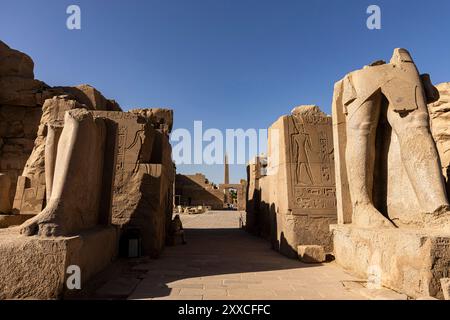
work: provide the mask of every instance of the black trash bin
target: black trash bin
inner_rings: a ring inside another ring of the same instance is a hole
[[[141,242],[142,242],[141,238],[141,234],[139,229],[134,228],[125,230],[121,238],[120,253],[121,257],[132,258],[137,258],[141,257],[142,250],[141,247],[142,247]]]

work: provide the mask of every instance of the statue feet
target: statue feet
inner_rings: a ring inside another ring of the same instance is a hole
[[[368,204],[366,205],[358,205],[354,208],[352,220],[352,224],[362,227],[369,228],[395,228],[394,224],[388,219],[381,214],[373,205]]]
[[[20,229],[20,233],[24,235],[29,236],[35,235],[47,237],[54,237],[58,236],[67,235],[67,230],[62,226],[67,225],[68,221],[65,221],[65,223],[61,223],[64,219],[63,210],[58,210],[58,208],[53,206],[47,206],[43,211],[33,218],[30,219],[21,225]]]

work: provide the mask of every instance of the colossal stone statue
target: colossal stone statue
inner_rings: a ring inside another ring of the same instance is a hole
[[[105,133],[105,125],[102,119],[94,119],[91,113],[84,109],[73,109],[65,113],[64,128],[59,136],[60,126],[48,125],[49,133],[47,137],[46,156],[46,184],[50,194],[48,203],[44,210],[33,218],[25,222],[21,228],[21,233],[26,235],[55,236],[70,235],[98,224],[101,185],[102,181]]]
[[[369,279],[375,274],[379,284],[416,298],[426,296],[443,297],[440,280],[447,277],[450,260],[450,214],[440,157],[430,129],[430,119],[427,105],[439,99],[439,93],[432,84],[428,75],[420,75],[409,53],[404,49],[395,49],[390,64],[379,61],[347,75],[335,85],[333,103],[333,137],[335,149],[336,179],[336,194],[338,217],[338,224],[330,227],[333,233],[333,252],[337,263],[361,277]],[[442,130],[434,126],[435,136]]]
[[[45,143],[45,155],[44,159],[45,167],[46,194],[46,202],[49,203],[52,189],[53,185],[54,171],[55,170],[57,154],[59,138],[60,138],[64,125],[62,121],[56,121],[47,124],[47,135]]]
[[[345,156],[346,170],[352,210],[351,222],[359,226],[370,227],[394,227],[393,219],[385,216],[375,208],[373,198],[374,188],[380,188],[373,179],[376,172],[376,159],[382,159],[376,155],[381,151],[376,149],[377,128],[379,124],[380,114],[384,113],[388,123],[391,127],[399,146],[400,158],[423,215],[417,214],[407,222],[411,224],[433,225],[443,218],[443,213],[448,210],[448,202],[435,143],[430,132],[427,104],[438,99],[440,95],[431,83],[428,75],[420,75],[408,51],[404,49],[395,49],[389,64],[379,61],[349,74],[336,85],[335,99],[345,116],[346,127]]]

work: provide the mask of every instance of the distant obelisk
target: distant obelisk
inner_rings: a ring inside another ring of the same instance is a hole
[[[228,157],[226,153],[225,152],[224,165],[224,184],[229,184],[229,172]]]

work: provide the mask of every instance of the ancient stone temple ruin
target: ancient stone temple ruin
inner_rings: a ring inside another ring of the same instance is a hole
[[[247,180],[241,179],[239,184],[233,184],[229,182],[229,167],[227,159],[225,155],[224,168],[224,183],[217,185],[209,181],[204,174],[198,173],[193,175],[179,174],[176,175],[175,184],[175,204],[183,207],[198,206],[207,207],[214,210],[228,209],[231,204],[236,210],[245,210],[246,202],[246,196]],[[232,189],[236,194],[235,199],[231,195]]]
[[[1,128],[0,189],[2,197],[0,203],[0,298],[54,298],[64,295],[67,266],[78,265],[83,271],[83,283],[118,257],[120,247],[126,252],[130,233],[139,240],[138,253],[153,257],[159,256],[164,246],[172,215],[175,168],[171,158],[171,148],[168,136],[172,128],[173,112],[168,109],[135,109],[124,113],[115,101],[106,99],[95,89],[87,85],[72,87],[50,87],[34,78],[32,60],[27,55],[12,49],[0,42],[0,117]]]
[[[216,185],[211,182],[201,173],[191,175],[177,174],[175,183],[176,205],[187,206],[185,207],[194,206],[207,206],[214,210],[220,210],[224,208],[224,195],[223,190],[220,190]]]
[[[413,297],[430,296],[442,298],[440,279],[448,277],[448,270],[450,263],[450,210],[444,180],[448,166],[444,150],[447,143],[445,120],[447,111],[443,105],[448,104],[446,84],[439,86],[442,96],[438,102],[440,92],[431,84],[429,75],[420,75],[409,53],[404,49],[396,49],[389,63],[379,61],[347,75],[335,85],[333,104],[333,129],[335,150],[338,224],[331,227],[333,231],[334,250],[336,261],[347,269],[363,277],[372,277],[381,284]]]
[[[331,123],[331,118],[322,112],[318,106],[298,106],[292,110],[291,115],[281,116],[269,129],[269,143],[267,158],[258,157],[248,166],[247,225],[248,229],[271,240],[274,247],[290,257],[297,257],[298,245],[313,245],[320,246],[330,253],[332,249],[331,233],[328,226],[336,222],[336,205],[334,171],[333,145]]]
[[[373,284],[394,290],[408,298],[450,298],[450,206],[449,202],[450,134],[450,82],[434,86],[428,74],[420,74],[409,52],[404,49],[395,49],[390,62],[378,61],[348,74],[335,84],[331,117],[314,105],[301,105],[277,120],[268,128],[268,154],[255,157],[247,166],[247,179],[234,184],[230,183],[228,162],[225,156],[223,184],[214,185],[202,174],[188,175],[176,174],[169,137],[173,126],[174,112],[165,108],[142,108],[125,111],[114,101],[106,98],[92,86],[52,87],[34,78],[32,58],[0,42],[0,299],[19,298],[54,299],[68,296],[67,280],[73,267],[81,268],[83,285],[120,257],[158,258],[167,244],[175,243],[171,237],[180,235],[182,244],[195,243],[192,247],[179,245],[177,253],[168,258],[171,269],[163,274],[151,262],[143,266],[147,277],[157,276],[144,284],[147,291],[170,290],[160,284],[161,278],[174,276],[177,286],[187,274],[200,278],[238,273],[238,280],[243,273],[267,272],[274,273],[289,270],[288,279],[277,278],[285,284],[300,273],[308,278],[310,270],[329,266],[332,274],[344,274],[343,268],[366,284]],[[205,206],[217,212],[203,217],[221,227],[213,237],[204,225],[195,225],[202,217],[173,217],[174,206]],[[239,232],[245,219],[245,230],[271,241],[272,248],[286,256],[315,264],[317,268],[307,268],[299,262],[274,253],[253,255],[260,248],[267,249],[269,243]],[[197,249],[206,242],[220,240],[220,252],[233,258],[221,260],[216,252],[204,259]],[[270,257],[270,262],[242,263],[236,256],[243,260],[255,257]],[[225,235],[236,236],[239,248],[228,248]],[[243,254],[247,248],[242,244],[250,238],[262,242],[249,248],[249,255]],[[237,285],[235,280],[225,279],[215,291],[221,291],[227,282]],[[190,227],[182,228],[183,218],[192,223]],[[277,271],[279,261],[290,267]],[[227,219],[234,219],[232,225],[220,225]],[[188,283],[199,287],[206,290],[203,283]],[[188,247],[187,256],[177,255]],[[223,209],[235,209],[247,212],[232,212]],[[137,279],[131,281],[135,289]]]

